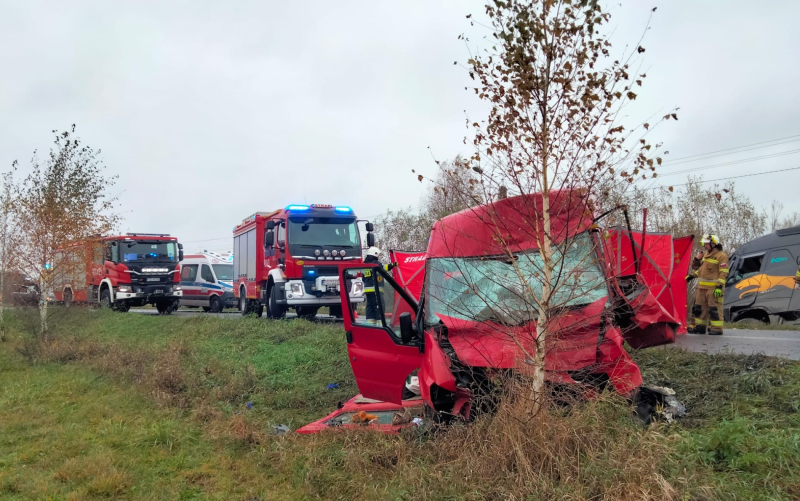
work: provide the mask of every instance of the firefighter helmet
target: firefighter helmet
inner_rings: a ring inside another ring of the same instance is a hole
[[[381,252],[379,248],[372,246],[366,251],[366,255],[368,256],[372,256],[376,258],[378,258],[379,257]]]
[[[705,244],[709,243],[713,246],[717,246],[721,244],[721,243],[718,236],[711,234],[706,234],[702,236],[701,241],[701,245],[705,245]]]

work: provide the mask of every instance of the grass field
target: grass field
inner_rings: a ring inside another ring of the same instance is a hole
[[[799,499],[800,491],[800,364],[761,357],[692,354],[673,350],[646,350],[634,354],[648,383],[673,387],[690,414],[678,424],[636,425],[625,403],[611,397],[566,410],[557,408],[522,422],[514,406],[469,426],[456,426],[436,434],[407,433],[393,438],[366,432],[328,433],[316,436],[273,435],[274,426],[282,423],[294,429],[325,414],[357,392],[349,366],[341,326],[313,324],[305,321],[228,320],[205,316],[185,318],[135,315],[76,309],[58,312],[53,342],[44,347],[30,342],[28,319],[19,311],[7,319],[8,340],[0,345],[0,499],[409,499]],[[325,389],[335,381],[339,389]]]

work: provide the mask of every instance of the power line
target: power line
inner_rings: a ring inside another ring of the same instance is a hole
[[[776,173],[789,171],[800,170],[800,165],[799,167],[789,168],[770,171],[736,176],[732,176],[728,177],[709,180],[695,181],[698,183],[704,183],[721,181],[740,178],[764,175]],[[685,186],[691,184],[690,182],[680,184],[670,185],[670,187],[674,187]],[[661,185],[647,189],[654,189],[668,188],[668,186]]]
[[[769,145],[760,147],[775,146],[792,142],[800,141],[800,135],[794,135],[781,138],[735,147],[718,150],[710,152],[686,156],[668,160],[665,160],[664,164],[669,163],[671,164],[679,161],[686,160],[698,157],[705,157],[725,152],[762,145]],[[778,141],[782,141],[792,139],[791,141],[786,141],[782,143],[772,144],[767,143],[774,143]],[[760,148],[751,148],[755,150]],[[747,152],[751,150],[743,150]]]
[[[659,174],[658,178],[673,175],[675,175],[720,167],[734,165],[753,161],[766,159],[789,155],[792,154],[800,153],[800,149],[797,149],[784,152],[775,153],[744,159],[730,161],[712,165],[693,168],[673,172],[669,172],[665,174]]]

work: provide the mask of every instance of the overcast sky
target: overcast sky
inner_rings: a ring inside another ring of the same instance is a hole
[[[389,208],[416,206],[424,189],[411,171],[435,174],[431,151],[439,160],[471,152],[464,144],[464,112],[481,119],[482,104],[463,87],[470,84],[464,70],[452,63],[468,59],[467,49],[457,36],[466,32],[477,43],[489,30],[470,26],[464,15],[483,13],[482,1],[427,0],[395,2],[159,1],[128,2],[0,0],[0,164],[7,166],[16,158],[26,167],[33,149],[47,150],[53,137],[49,131],[77,124],[80,138],[102,151],[109,172],[120,176],[112,194],[119,194],[125,231],[164,232],[179,236],[189,250],[230,248],[231,228],[248,215],[298,202],[348,204],[362,217],[372,217]],[[741,0],[647,2],[636,0],[613,8],[615,50],[622,50],[625,42],[635,44],[653,6],[659,7],[645,40],[647,80],[631,122],[680,106],[679,119],[660,128],[654,137],[663,140],[674,158],[800,135],[800,67],[798,59],[800,2],[788,0],[765,3]],[[800,210],[800,171],[740,179],[738,187],[764,206],[776,199],[786,204],[786,212]],[[712,179],[800,166],[800,153],[698,171]],[[675,171],[800,149],[798,141],[661,169],[664,183],[684,183],[686,174],[665,177]]]

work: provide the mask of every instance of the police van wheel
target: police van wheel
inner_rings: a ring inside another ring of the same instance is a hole
[[[218,296],[213,296],[210,300],[209,307],[204,309],[205,311],[209,311],[212,313],[222,313],[222,304]]]

